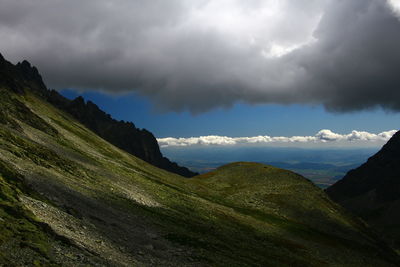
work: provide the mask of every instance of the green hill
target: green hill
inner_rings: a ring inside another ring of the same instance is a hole
[[[329,200],[325,193],[304,178],[294,173],[266,165],[242,162],[226,165],[213,172],[188,179],[153,166],[105,141],[68,114],[47,102],[35,89],[35,83],[20,76],[0,81],[0,265],[9,266],[372,266],[399,266],[399,257],[366,226]]]
[[[114,119],[108,114],[101,110],[97,105],[90,101],[86,101],[80,96],[73,100],[70,100],[64,97],[56,91],[47,89],[37,69],[25,60],[21,63],[14,65],[4,59],[0,53],[0,84],[16,93],[20,94],[24,92],[24,88],[30,88],[31,91],[53,105],[69,114],[79,122],[110,143],[123,150],[153,165],[171,172],[187,177],[192,177],[198,174],[178,165],[162,155],[156,139],[153,134],[145,129],[139,129],[131,122],[119,121]]]

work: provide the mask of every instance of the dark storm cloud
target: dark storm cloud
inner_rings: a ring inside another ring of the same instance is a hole
[[[320,23],[315,35],[318,40],[313,46],[296,52],[297,62],[310,76],[310,87],[306,90],[329,109],[338,111],[357,110],[377,106],[381,106],[387,109],[400,110],[400,24],[394,13],[384,1],[371,1],[336,1],[330,4],[325,15]]]
[[[48,85],[57,88],[77,88],[81,90],[101,90],[113,93],[136,91],[151,98],[162,109],[201,112],[217,107],[228,107],[238,101],[253,103],[287,103],[324,104],[328,109],[338,111],[354,110],[380,106],[387,109],[400,110],[400,80],[395,73],[400,67],[400,22],[386,0],[372,0],[331,1],[327,0],[253,0],[249,1],[231,0],[196,0],[188,1],[168,0],[131,1],[119,0],[64,1],[58,0],[0,0],[0,52],[15,62],[26,58],[39,67]]]

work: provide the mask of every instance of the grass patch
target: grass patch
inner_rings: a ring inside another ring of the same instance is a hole
[[[27,124],[32,127],[44,132],[49,135],[54,137],[58,135],[58,131],[30,110],[25,104],[20,101],[7,90],[0,88],[0,123],[5,124],[15,129],[20,130],[21,129],[15,119],[19,120]]]
[[[13,170],[0,161],[0,230],[0,249],[4,252],[10,249],[19,249],[22,257],[26,256],[25,262],[45,264],[51,264],[49,253],[51,246],[49,242],[49,237],[39,223],[35,219],[32,213],[23,208],[18,199],[18,195],[23,191],[30,191],[23,183],[23,178]],[[8,252],[0,254],[0,262],[12,262],[16,260],[13,256],[13,253]]]
[[[9,131],[4,129],[0,129],[0,137],[3,142],[7,140],[8,144],[0,143],[0,147],[2,147],[10,152],[19,158],[28,159],[40,166],[47,168],[56,167],[61,169],[71,174],[76,174],[78,171],[76,164],[68,159],[62,158],[55,152],[43,146],[28,140],[19,136],[15,133],[13,134]]]

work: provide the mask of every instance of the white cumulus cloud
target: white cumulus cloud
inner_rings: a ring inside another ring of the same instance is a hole
[[[233,137],[212,135],[186,138],[176,138],[172,137],[162,138],[157,138],[158,142],[161,147],[177,147],[200,146],[223,146],[246,145],[252,145],[257,144],[261,145],[276,144],[280,145],[297,143],[302,144],[311,143],[315,144],[328,143],[340,143],[369,142],[386,142],[398,131],[396,130],[385,131],[377,134],[361,131],[354,130],[347,134],[339,134],[327,129],[321,130],[313,136],[294,136],[290,137],[278,136],[274,137],[268,136],[240,137]]]
[[[400,16],[400,0],[388,0],[388,2],[389,6],[390,6],[397,16]]]

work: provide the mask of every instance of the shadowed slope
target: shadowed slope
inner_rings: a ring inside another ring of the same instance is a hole
[[[338,206],[330,201],[323,192],[309,181],[294,173],[262,164],[246,163],[237,163],[226,165],[211,173],[188,179],[155,167],[105,141],[68,114],[56,108],[24,87],[25,94],[18,94],[2,85],[0,103],[1,110],[0,131],[0,190],[7,193],[1,194],[0,217],[0,240],[0,263],[20,265],[49,264],[72,266],[232,266],[395,266],[399,264],[398,256],[375,236],[367,227],[341,210]]]
[[[333,185],[326,190],[330,197],[351,211],[365,219],[368,223],[385,233],[388,239],[397,242],[396,246],[400,247],[400,132],[397,132],[380,151],[373,156],[365,163],[359,167],[349,172],[344,178]]]
[[[26,61],[14,65],[4,59],[0,53],[0,84],[14,92],[20,94],[24,94],[27,87],[32,92],[68,113],[87,127],[109,142],[133,155],[138,157],[156,166],[186,177],[191,177],[197,174],[184,167],[179,166],[165,157],[161,153],[156,139],[153,134],[145,129],[137,129],[134,124],[113,119],[110,115],[99,109],[97,105],[89,101],[86,104],[82,97],[78,97],[72,101],[62,96],[56,90],[47,90],[41,76],[36,68]]]
[[[49,92],[47,99],[50,103],[72,115],[76,119],[104,139],[129,153],[144,160],[153,165],[171,172],[176,173],[185,177],[192,177],[197,174],[184,167],[179,166],[165,157],[161,153],[156,139],[153,134],[145,129],[139,129],[131,122],[117,121],[100,109],[97,105],[90,101],[85,102],[82,97],[78,97],[72,101],[65,98],[54,90]]]

